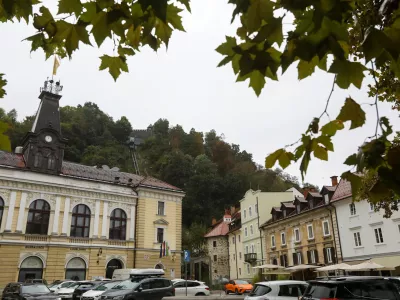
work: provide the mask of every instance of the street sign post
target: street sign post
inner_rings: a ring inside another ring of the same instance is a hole
[[[190,251],[186,250],[184,250],[184,255],[185,271],[185,281],[186,295],[187,297],[187,263],[191,262],[190,261]]]

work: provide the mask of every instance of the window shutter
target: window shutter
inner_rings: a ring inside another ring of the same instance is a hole
[[[313,250],[315,255],[315,259],[316,263],[319,263],[319,257],[318,250],[314,249],[316,250]]]
[[[288,258],[286,254],[284,255],[284,259],[285,267],[289,266],[288,265]]]
[[[298,252],[300,253],[300,262],[297,263],[299,264],[303,264],[304,263],[303,254],[302,252]]]
[[[307,258],[308,264],[311,264],[312,263],[311,258],[311,251],[307,251]]]
[[[328,262],[327,256],[327,252],[326,248],[323,248],[324,262],[326,265]]]
[[[297,265],[298,264],[297,259],[297,253],[296,252],[292,254],[293,260],[293,265]]]
[[[284,266],[283,255],[281,255],[280,258],[280,266]]]
[[[331,248],[332,261],[335,265],[336,261],[336,254],[335,249],[336,248],[332,247]]]

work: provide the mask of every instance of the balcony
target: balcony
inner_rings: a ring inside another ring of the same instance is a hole
[[[257,258],[257,254],[255,253],[247,253],[249,254],[245,254],[244,257],[245,262],[249,263],[253,263],[256,262]]]

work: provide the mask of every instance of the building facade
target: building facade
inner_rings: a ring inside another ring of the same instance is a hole
[[[335,188],[334,184],[333,186],[324,186],[321,193],[306,191],[304,196],[295,196],[293,200],[282,202],[280,206],[275,207],[271,209],[272,218],[260,226],[264,232],[266,248],[266,263],[287,267],[296,265],[305,264],[323,265],[334,264],[341,260],[339,237],[334,230],[337,224],[333,207],[329,203],[330,198],[332,198]],[[311,277],[316,274],[310,274]],[[301,275],[298,279],[302,279]]]
[[[229,225],[228,239],[229,243],[229,248],[230,270],[229,274],[231,280],[237,279],[241,279],[245,278],[244,269],[244,258],[242,238],[243,234],[241,230],[241,212],[239,211],[232,215],[231,223]]]
[[[294,194],[300,193],[296,189],[291,189],[286,192],[264,192],[251,190],[247,191],[240,203],[243,244],[244,258],[244,278],[251,279],[256,273],[258,269],[253,269],[254,266],[264,264],[266,256],[263,231],[259,229],[259,225],[264,223],[271,218],[271,208],[278,205],[283,201],[288,201],[292,199]]]
[[[104,169],[63,161],[64,148],[67,142],[62,136],[60,127],[59,106],[60,96],[52,82],[47,82],[40,95],[41,102],[31,131],[26,134],[21,147],[17,147],[15,153],[0,151],[0,263],[3,267],[0,276],[0,289],[9,282],[22,281],[32,278],[42,278],[50,282],[57,279],[90,279],[96,276],[111,277],[113,270],[117,268],[164,268],[167,277],[180,277],[181,251],[181,217],[183,192],[177,188],[154,178],[125,173],[115,169]],[[160,249],[164,244],[169,247],[170,256],[160,256]]]
[[[212,225],[212,229],[205,235],[207,251],[208,253],[210,265],[210,279],[212,284],[222,283],[222,278],[229,279],[230,271],[229,243],[228,236],[229,229],[229,225],[231,222],[231,216],[226,210],[224,217],[220,220]]]
[[[374,204],[365,200],[357,202],[352,201],[351,183],[343,179],[340,182],[336,191],[332,198],[331,202],[335,206],[338,223],[338,230],[342,247],[343,261],[350,264],[362,262],[364,260],[371,259],[375,262],[389,268],[396,268],[392,271],[392,275],[400,276],[400,212],[395,210],[390,218],[383,218],[384,211],[375,209]]]

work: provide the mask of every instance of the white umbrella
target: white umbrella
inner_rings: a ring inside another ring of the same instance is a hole
[[[291,267],[286,268],[285,270],[292,271],[294,272],[297,271],[309,269],[319,268],[319,266],[312,265],[308,265],[302,264],[300,265],[298,265]]]
[[[253,267],[253,269],[265,269],[263,268],[268,269],[284,269],[284,267],[272,264],[264,264],[264,265]]]
[[[380,269],[384,269],[386,267],[371,261],[373,260],[369,260],[362,263],[355,265],[348,266],[348,267],[343,269],[343,270],[356,271],[364,271]]]
[[[316,271],[318,272],[327,271],[344,270],[348,269],[350,267],[351,269],[351,266],[347,264],[343,263],[339,263],[341,264],[330,265],[318,268]]]

